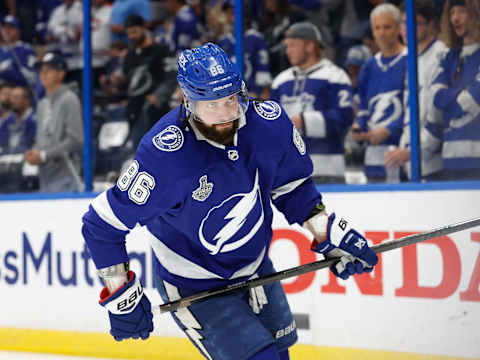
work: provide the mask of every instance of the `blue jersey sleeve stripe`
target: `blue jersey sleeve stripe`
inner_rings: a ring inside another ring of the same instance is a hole
[[[105,191],[97,196],[92,202],[92,206],[95,211],[102,220],[116,229],[124,231],[128,231],[130,229],[123,223],[122,223],[114,213],[108,201],[107,196],[107,192]]]
[[[305,181],[309,178],[305,177],[286,184],[272,190],[271,193],[272,199],[274,200],[281,196],[286,194],[289,193],[294,190],[299,186]]]

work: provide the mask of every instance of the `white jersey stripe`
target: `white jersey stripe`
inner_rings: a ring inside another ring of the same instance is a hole
[[[156,256],[164,268],[170,273],[174,275],[190,279],[223,279],[222,277],[187,259],[169,248],[154,235],[149,232],[151,246]],[[265,252],[265,247],[256,260],[234,273],[229,279],[233,279],[246,276],[250,276],[255,273],[264,258]]]
[[[273,200],[277,199],[277,198],[294,190],[295,189],[304,182],[304,181],[309,178],[301,178],[303,179],[296,180],[292,182],[286,184],[271,191],[271,196]]]
[[[91,204],[93,208],[100,218],[107,223],[116,229],[124,231],[128,231],[130,229],[126,225],[122,223],[114,213],[108,201],[106,191],[104,191],[93,200]]]

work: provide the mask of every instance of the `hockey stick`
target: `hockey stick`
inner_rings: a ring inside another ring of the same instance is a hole
[[[337,262],[338,258],[317,261],[291,268],[268,275],[264,277],[248,280],[215,289],[203,291],[165,304],[152,306],[152,313],[162,313],[175,311],[211,297],[230,294],[244,288],[252,288],[268,284],[288,278],[301,275],[310,272],[329,267]],[[474,227],[480,225],[480,218],[477,218],[449,225],[443,227],[428,231],[403,237],[398,239],[391,240],[371,247],[376,253],[380,253],[442,236]]]

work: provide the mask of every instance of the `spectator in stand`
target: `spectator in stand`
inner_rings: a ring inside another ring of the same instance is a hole
[[[169,67],[172,55],[166,47],[154,43],[152,38],[147,29],[144,19],[140,15],[132,14],[127,19],[124,25],[131,45],[123,64],[123,82],[126,83],[128,100],[127,115],[130,125],[131,137],[133,148],[135,148],[143,135],[164,113],[168,112],[169,107],[168,103],[176,83],[175,71]]]
[[[0,126],[6,118],[10,115],[11,110],[10,95],[12,88],[11,84],[5,83],[0,83]]]
[[[50,52],[43,56],[40,62],[40,78],[47,95],[39,102],[36,113],[37,123],[37,130],[34,146],[25,152],[25,160],[32,165],[39,165],[40,192],[58,192],[79,191],[83,187],[79,175],[81,154],[83,142],[83,133],[82,110],[78,96],[64,84],[68,64],[61,54]]]
[[[114,0],[111,13],[111,23],[112,41],[119,41],[119,40],[127,42],[128,40],[124,26],[125,22],[129,15],[136,14],[143,18],[147,27],[152,20],[151,5],[149,0]]]
[[[289,26],[296,22],[305,21],[307,17],[305,12],[301,9],[290,5],[288,0],[266,0],[262,2],[263,8],[262,17],[259,26],[259,30],[264,36],[269,50],[270,70],[273,77],[289,67],[289,63],[285,53],[284,35]]]
[[[29,88],[21,86],[15,86],[10,93],[10,101],[12,110],[9,115],[0,125],[0,192],[19,192],[28,188],[28,182],[27,178],[23,176],[23,152],[32,146],[35,135],[35,129],[36,125],[33,111],[31,106],[32,104]]]
[[[443,126],[439,126],[433,123],[428,123],[427,128],[439,143],[443,140],[442,154],[443,162],[442,180],[480,180],[480,28],[478,22],[480,18],[480,3],[476,0],[446,0],[442,17],[442,38],[450,50],[441,62],[439,74],[435,79],[432,86],[434,106],[444,114]]]
[[[438,31],[438,22],[433,0],[417,0],[415,4],[416,9],[418,69],[418,97],[419,111],[418,116],[421,145],[421,169],[423,178],[431,180],[436,179],[442,167],[441,151],[438,147],[438,142],[433,139],[425,127],[428,122],[442,126],[443,118],[442,113],[434,108],[431,89],[434,78],[438,73],[441,59],[447,51],[445,44],[437,39]],[[404,107],[404,126],[399,146],[387,152],[385,159],[387,168],[402,166],[409,178],[411,177],[410,153],[410,121],[409,92],[407,87],[405,92]],[[401,7],[402,15],[402,37],[405,44],[407,43],[405,6],[403,3]]]
[[[219,1],[207,10],[205,16],[206,26],[207,32],[202,35],[204,36],[201,40],[202,43],[208,42],[212,42],[216,43],[220,37],[221,37],[227,32],[231,32],[232,26],[233,24],[229,22],[226,12],[223,9],[223,2]]]
[[[13,85],[34,87],[36,79],[36,72],[34,67],[36,58],[36,55],[31,45],[20,41],[20,33],[18,20],[14,17],[8,14],[3,20],[1,31],[4,43],[0,48],[0,79]]]
[[[53,11],[48,22],[46,40],[48,50],[61,53],[67,62],[68,70],[66,82],[75,82],[79,87],[81,84],[81,60],[80,43],[82,28],[83,11],[81,2],[74,0],[63,0],[63,3]]]
[[[372,56],[368,47],[364,45],[355,45],[348,50],[347,55],[345,62],[345,68],[350,78],[352,86],[353,96],[354,113],[356,115],[358,108],[359,101],[358,92],[358,78],[361,68],[366,61]]]
[[[30,92],[27,87],[17,86],[11,89],[10,96],[11,111],[9,116],[0,124],[0,154],[10,154],[23,153],[33,145],[35,134],[36,124],[35,119],[35,115],[32,108],[32,102]]]
[[[244,68],[243,77],[250,96],[255,98],[268,99],[270,96],[270,88],[272,81],[269,65],[269,56],[267,46],[264,38],[262,34],[252,26],[252,21],[249,8],[244,6],[243,16],[244,15],[243,58]],[[230,32],[218,39],[218,44],[227,54],[235,63],[235,36]],[[227,0],[224,4],[224,8],[227,14],[229,23],[233,23],[235,19],[233,4],[233,0]]]
[[[387,1],[381,0],[331,0],[327,2],[331,8],[335,3],[334,13],[336,16],[330,16],[330,27],[337,30],[335,32],[336,37],[335,41],[336,53],[336,60],[338,64],[343,64],[346,58],[347,52],[349,48],[362,42],[362,36],[369,27],[369,15],[377,5]]]
[[[399,173],[398,169],[388,176],[385,165],[385,155],[391,145],[397,146],[403,129],[403,102],[407,65],[406,50],[400,40],[401,20],[400,10],[392,4],[380,4],[373,10],[370,17],[373,35],[381,51],[366,62],[362,68],[359,77],[358,93],[360,100],[356,123],[352,127],[352,138],[359,143],[367,142],[365,154],[365,174],[369,182],[379,182],[384,181],[399,182]]]
[[[280,103],[287,113],[297,129],[303,134],[313,163],[313,177],[317,183],[345,183],[344,138],[353,120],[352,95],[351,83],[346,72],[322,56],[322,39],[319,31],[313,24],[306,22],[300,22],[292,25],[287,31],[285,35],[286,52],[292,67],[279,74],[274,80],[272,87],[272,99]]]
[[[113,102],[125,99],[126,95],[125,82],[123,78],[122,71],[124,60],[128,51],[128,45],[122,41],[116,41],[111,44],[109,54],[110,58],[106,65],[106,72],[100,76],[99,81],[103,94]]]
[[[169,27],[166,34],[169,47],[171,52],[175,54],[179,53],[186,49],[200,45],[200,36],[197,25],[197,16],[191,7],[187,4],[186,0],[166,0],[166,8],[173,18],[173,22]]]
[[[50,15],[54,8],[62,3],[62,0],[10,0],[13,6],[12,6],[10,14],[16,17],[19,21],[19,25],[22,41],[32,44],[43,44],[45,40],[46,28],[46,24]]]
[[[95,88],[99,88],[99,77],[106,72],[105,66],[109,59],[109,53],[111,41],[110,21],[111,11],[111,5],[105,0],[93,0],[91,10],[91,36],[93,79]],[[81,53],[83,53],[83,32],[80,44]],[[83,57],[81,57],[80,62],[83,68]]]
[[[33,41],[34,44],[45,44],[46,40],[47,32],[47,28],[48,22],[53,12],[56,8],[62,4],[62,0],[37,0],[41,5],[37,7],[35,17],[35,26],[33,36],[34,36]],[[22,0],[27,2],[30,0]]]

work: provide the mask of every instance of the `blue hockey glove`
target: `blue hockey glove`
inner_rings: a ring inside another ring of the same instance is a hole
[[[111,328],[110,333],[117,341],[130,338],[138,339],[140,337],[144,340],[148,338],[153,329],[153,315],[151,311],[151,304],[144,292],[143,287],[133,271],[128,271],[128,281],[122,286],[111,294],[106,286],[101,292],[99,303],[107,309],[109,315]]]
[[[366,272],[371,272],[378,261],[376,253],[369,247],[366,239],[359,232],[352,228],[344,218],[338,218],[333,212],[329,217],[324,211],[315,215],[306,221],[305,225],[313,234],[315,238],[311,246],[311,250],[322,254],[327,258],[339,258],[339,261],[330,268],[333,273],[338,277],[346,280],[350,275],[359,274]]]

